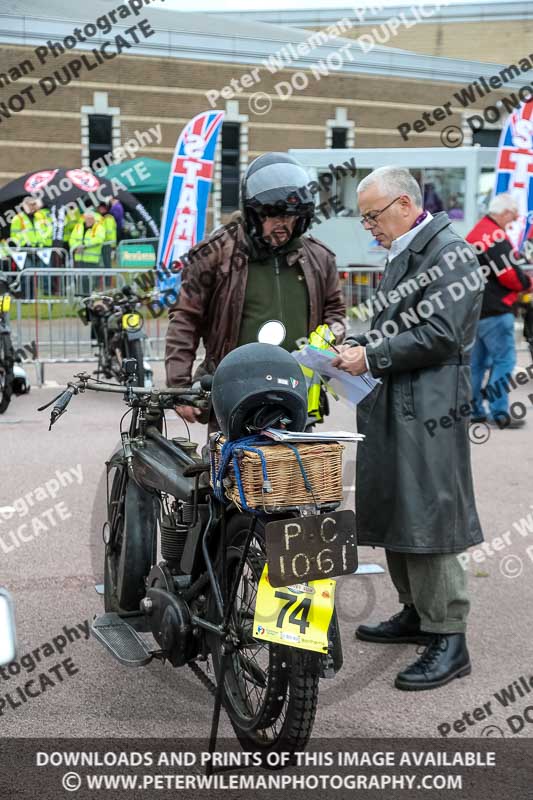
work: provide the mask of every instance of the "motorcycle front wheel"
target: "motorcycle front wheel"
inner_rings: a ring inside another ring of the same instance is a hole
[[[264,542],[262,537],[263,525],[258,521],[239,582],[231,616],[231,628],[239,644],[231,655],[226,656],[226,668],[224,677],[223,702],[237,737],[245,751],[259,752],[264,760],[271,751],[293,753],[304,749],[311,735],[318,701],[319,677],[315,654],[253,638],[254,613],[258,586],[265,562]],[[229,521],[226,533],[226,570],[228,593],[236,574],[251,521],[251,515],[238,513]],[[211,649],[215,674],[220,678],[223,655],[220,637],[213,637]],[[217,618],[216,605],[211,597],[211,619]],[[219,582],[223,579],[220,563],[218,573]]]
[[[104,597],[105,610],[119,613],[139,610],[140,601],[146,594],[145,580],[152,565],[157,540],[158,502],[155,497],[141,488],[129,477],[126,467],[117,459],[112,459],[108,467],[110,490],[108,501],[108,516],[105,528]]]

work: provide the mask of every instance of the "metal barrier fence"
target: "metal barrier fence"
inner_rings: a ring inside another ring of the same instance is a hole
[[[135,279],[144,274],[154,274],[150,268],[104,269],[100,267],[90,268],[75,267],[67,269],[26,268],[22,279],[32,286],[32,297],[25,296],[15,301],[12,316],[14,345],[22,352],[35,353],[35,361],[42,364],[96,361],[96,353],[90,338],[90,327],[83,325],[77,313],[82,299],[94,292],[105,292],[122,287],[126,283],[135,285]],[[379,279],[379,271],[353,268],[341,271],[340,276],[348,309],[371,297]],[[145,347],[148,360],[162,360],[164,356],[164,343],[167,325],[166,318],[155,317],[148,308],[144,312],[146,334]],[[150,287],[151,281],[140,277],[140,284]]]
[[[93,292],[105,292],[122,287],[125,283],[135,285],[135,278],[143,273],[151,273],[150,269],[104,270],[100,268],[76,268],[74,269],[26,269],[24,279],[31,281],[34,292],[32,299],[23,297],[14,301],[11,315],[13,344],[20,353],[34,354],[35,361],[40,364],[96,361],[96,350],[91,344],[90,327],[83,324],[78,315],[81,300]],[[144,330],[147,336],[145,343],[145,354],[148,360],[162,360],[164,353],[164,342],[167,322],[151,314],[147,308],[143,313],[145,321]],[[45,293],[44,289],[50,281],[55,289],[52,295]]]
[[[89,326],[84,326],[77,313],[81,299],[94,292],[105,292],[122,287],[125,283],[135,285],[135,279],[140,275],[140,284],[148,287],[154,283],[141,276],[148,274],[153,278],[153,270],[146,268],[105,269],[76,267],[68,269],[25,268],[23,279],[31,283],[33,293],[31,298],[24,297],[15,301],[12,307],[12,336],[14,344],[21,354],[27,352],[29,359],[34,355],[37,366],[42,364],[96,361],[96,352],[91,343]],[[383,269],[354,267],[338,271],[348,312],[350,330],[355,333],[363,332],[369,329],[371,316],[371,301],[382,274]],[[145,353],[148,360],[163,360],[167,321],[166,314],[156,318],[147,307],[143,312],[145,320]],[[44,291],[50,283],[53,290],[51,294]]]
[[[339,270],[339,276],[346,306],[350,332],[356,334],[366,332],[370,327],[370,321],[372,317],[371,305],[370,301],[375,293],[384,269],[380,267],[351,267]]]
[[[18,248],[4,246],[1,250],[0,260],[5,261],[13,261],[19,269],[32,268],[67,268],[71,266],[71,256],[68,247],[16,247]]]
[[[347,310],[365,303],[374,295],[383,273],[383,267],[351,267],[338,270]]]

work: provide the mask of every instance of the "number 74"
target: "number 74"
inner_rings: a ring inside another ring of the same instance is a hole
[[[305,634],[307,627],[309,627],[308,617],[311,604],[311,598],[303,598],[294,609],[289,616],[288,622],[298,626],[302,635]],[[286,614],[293,605],[298,602],[298,597],[280,591],[276,591],[274,597],[287,601],[280,610],[276,624],[277,628],[282,628]]]

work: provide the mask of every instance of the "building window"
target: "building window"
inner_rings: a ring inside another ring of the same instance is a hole
[[[346,148],[347,144],[347,127],[332,127],[332,134],[331,147],[334,149],[342,149]]]
[[[231,122],[223,123],[221,141],[221,205],[223,214],[236,210],[239,206],[240,162],[240,123]]]
[[[112,115],[92,114],[88,116],[89,154],[89,165],[92,167],[93,162],[108,155],[113,149]]]
[[[501,129],[484,129],[480,130],[473,131],[472,145],[478,144],[482,147],[498,147],[501,134]]]

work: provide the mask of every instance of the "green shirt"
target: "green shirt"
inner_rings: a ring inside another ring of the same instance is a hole
[[[277,253],[261,260],[251,257],[248,264],[248,276],[238,346],[257,341],[257,334],[262,324],[270,320],[280,320],[286,327],[286,336],[282,345],[286,350],[291,351],[297,348],[296,341],[309,335],[309,296],[306,282],[298,261],[289,267],[286,257],[287,253],[297,249],[301,246],[300,240],[296,239]]]

